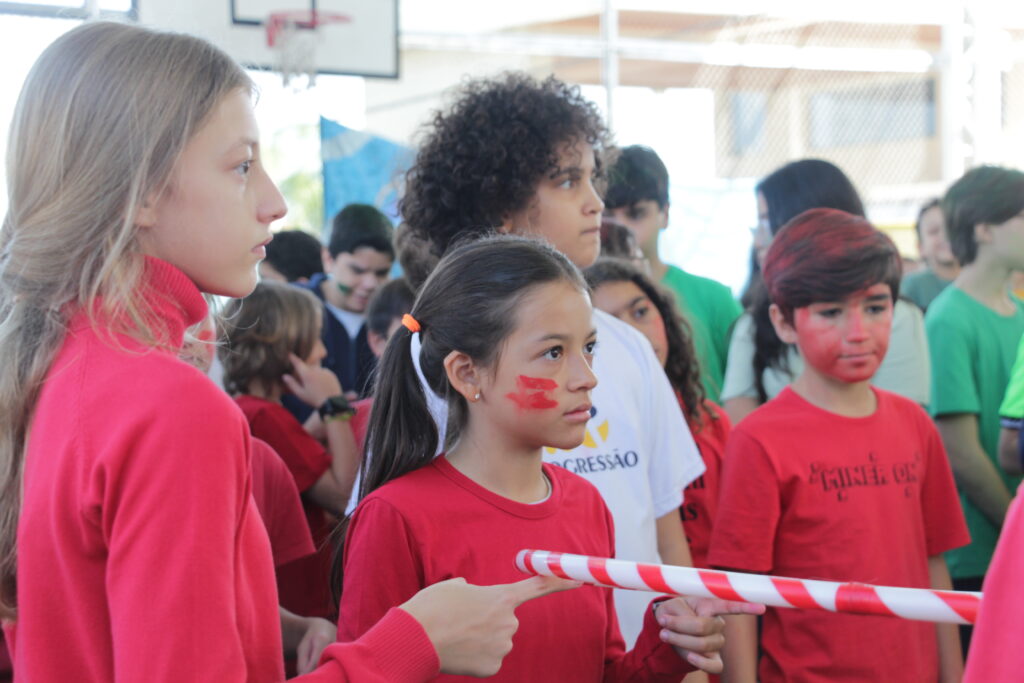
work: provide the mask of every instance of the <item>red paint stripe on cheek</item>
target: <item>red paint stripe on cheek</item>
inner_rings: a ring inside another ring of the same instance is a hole
[[[538,378],[521,375],[517,377],[517,385],[520,390],[542,390],[544,391],[557,389],[558,385],[555,381],[547,378]]]
[[[522,409],[539,410],[557,408],[558,402],[546,396],[545,392],[559,387],[554,380],[543,378],[536,378],[520,375],[517,379],[518,392],[506,394],[506,397],[513,401]]]

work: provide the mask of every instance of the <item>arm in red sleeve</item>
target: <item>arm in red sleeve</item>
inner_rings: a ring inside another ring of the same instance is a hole
[[[360,638],[352,643],[335,643],[325,649],[318,669],[298,679],[304,683],[420,683],[438,675],[440,664],[434,648],[422,627],[415,619],[402,609],[393,608],[375,625]]]
[[[94,508],[84,511],[86,518],[100,526],[107,544],[106,580],[114,664],[118,680],[225,682],[247,680],[247,656],[239,622],[237,587],[241,565],[240,546],[240,531],[255,508],[250,505],[247,452],[249,433],[243,419],[225,403],[210,382],[162,378],[161,396],[187,397],[155,407],[142,405],[144,418],[131,421],[100,436],[114,456],[101,460],[90,479]],[[268,599],[270,628],[276,628],[276,605]],[[271,559],[266,555],[267,573],[272,577]],[[86,433],[101,434],[101,426],[95,426]]]
[[[339,608],[338,640],[342,642],[352,641],[365,633],[392,608],[402,604],[424,587],[423,566],[412,537],[404,519],[389,503],[378,498],[369,498],[361,503],[352,518],[345,541],[343,587]]]
[[[609,658],[606,662],[604,683],[638,683],[642,682],[661,683],[678,683],[687,673],[694,671],[694,667],[677,653],[673,647],[661,641],[659,634],[662,629],[655,620],[653,607],[654,603],[664,600],[671,596],[664,596],[654,599],[646,611],[641,632],[633,649],[617,657]],[[608,589],[609,605],[613,608],[610,589]]]
[[[281,406],[266,405],[254,416],[250,424],[252,435],[268,443],[288,467],[300,492],[305,493],[331,466],[331,457],[323,445],[307,433],[300,423]]]
[[[1010,507],[983,586],[984,598],[974,630],[963,683],[983,683],[1015,680],[1020,674],[1024,661],[1020,645],[1024,636],[1024,621],[1020,616],[1024,610],[1024,591],[1020,590],[1020,559],[1024,554],[1024,508],[1022,504],[1023,485]]]
[[[666,598],[659,597],[650,604],[645,613],[642,630],[633,649],[627,652],[620,632],[614,602],[612,589],[603,588],[604,597],[608,619],[607,623],[604,677],[605,683],[649,682],[678,683],[685,674],[693,670],[692,666],[678,655],[671,646],[662,642],[659,636],[661,628],[654,619],[653,604]],[[614,525],[609,511],[605,508],[605,524],[608,530],[608,545],[606,552],[608,557],[614,557]]]
[[[782,511],[778,475],[762,445],[741,428],[733,431],[727,443],[723,463],[716,515],[707,560],[709,566],[730,568],[751,572],[768,572],[772,570],[774,559],[774,541]]]

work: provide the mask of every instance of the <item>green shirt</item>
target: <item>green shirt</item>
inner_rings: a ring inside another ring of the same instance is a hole
[[[1012,369],[1010,379],[999,412],[1000,417],[1015,420],[1024,420],[1024,336],[1018,347],[1017,357]]]
[[[743,310],[734,298],[730,289],[717,281],[687,273],[674,266],[669,266],[661,282],[675,294],[679,309],[693,330],[693,340],[701,370],[702,383],[707,397],[710,401],[718,402],[722,386],[732,326]]]
[[[932,385],[931,414],[936,417],[964,413],[977,415],[981,446],[998,471],[1009,491],[1015,491],[1022,478],[1007,476],[998,464],[997,450],[1000,429],[999,412],[1019,343],[1024,332],[1024,304],[1013,298],[1018,310],[1012,316],[1002,316],[954,286],[946,288],[931,304],[926,316],[926,328],[931,355]],[[972,540],[971,544],[946,554],[953,578],[981,577],[985,574],[998,537],[998,531],[961,491],[961,502]]]
[[[951,282],[940,278],[927,267],[916,272],[906,275],[902,280],[900,286],[900,295],[909,299],[925,312],[933,301]]]

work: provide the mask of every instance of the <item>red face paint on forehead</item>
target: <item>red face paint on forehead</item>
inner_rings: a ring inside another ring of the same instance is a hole
[[[523,375],[519,375],[516,382],[518,391],[506,394],[506,397],[513,401],[523,410],[539,410],[556,408],[559,404],[544,393],[559,387],[554,380],[543,378],[536,378]]]

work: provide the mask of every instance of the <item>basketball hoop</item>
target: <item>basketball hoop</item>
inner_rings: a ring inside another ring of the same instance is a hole
[[[306,75],[306,88],[314,87],[316,74],[316,55],[318,44],[322,37],[319,30],[321,26],[335,24],[347,23],[351,20],[347,15],[312,9],[314,10],[291,10],[272,12],[265,23],[267,46],[275,55],[275,69],[281,73],[283,84],[286,87],[301,76]],[[298,85],[294,85],[296,91],[302,88]]]

